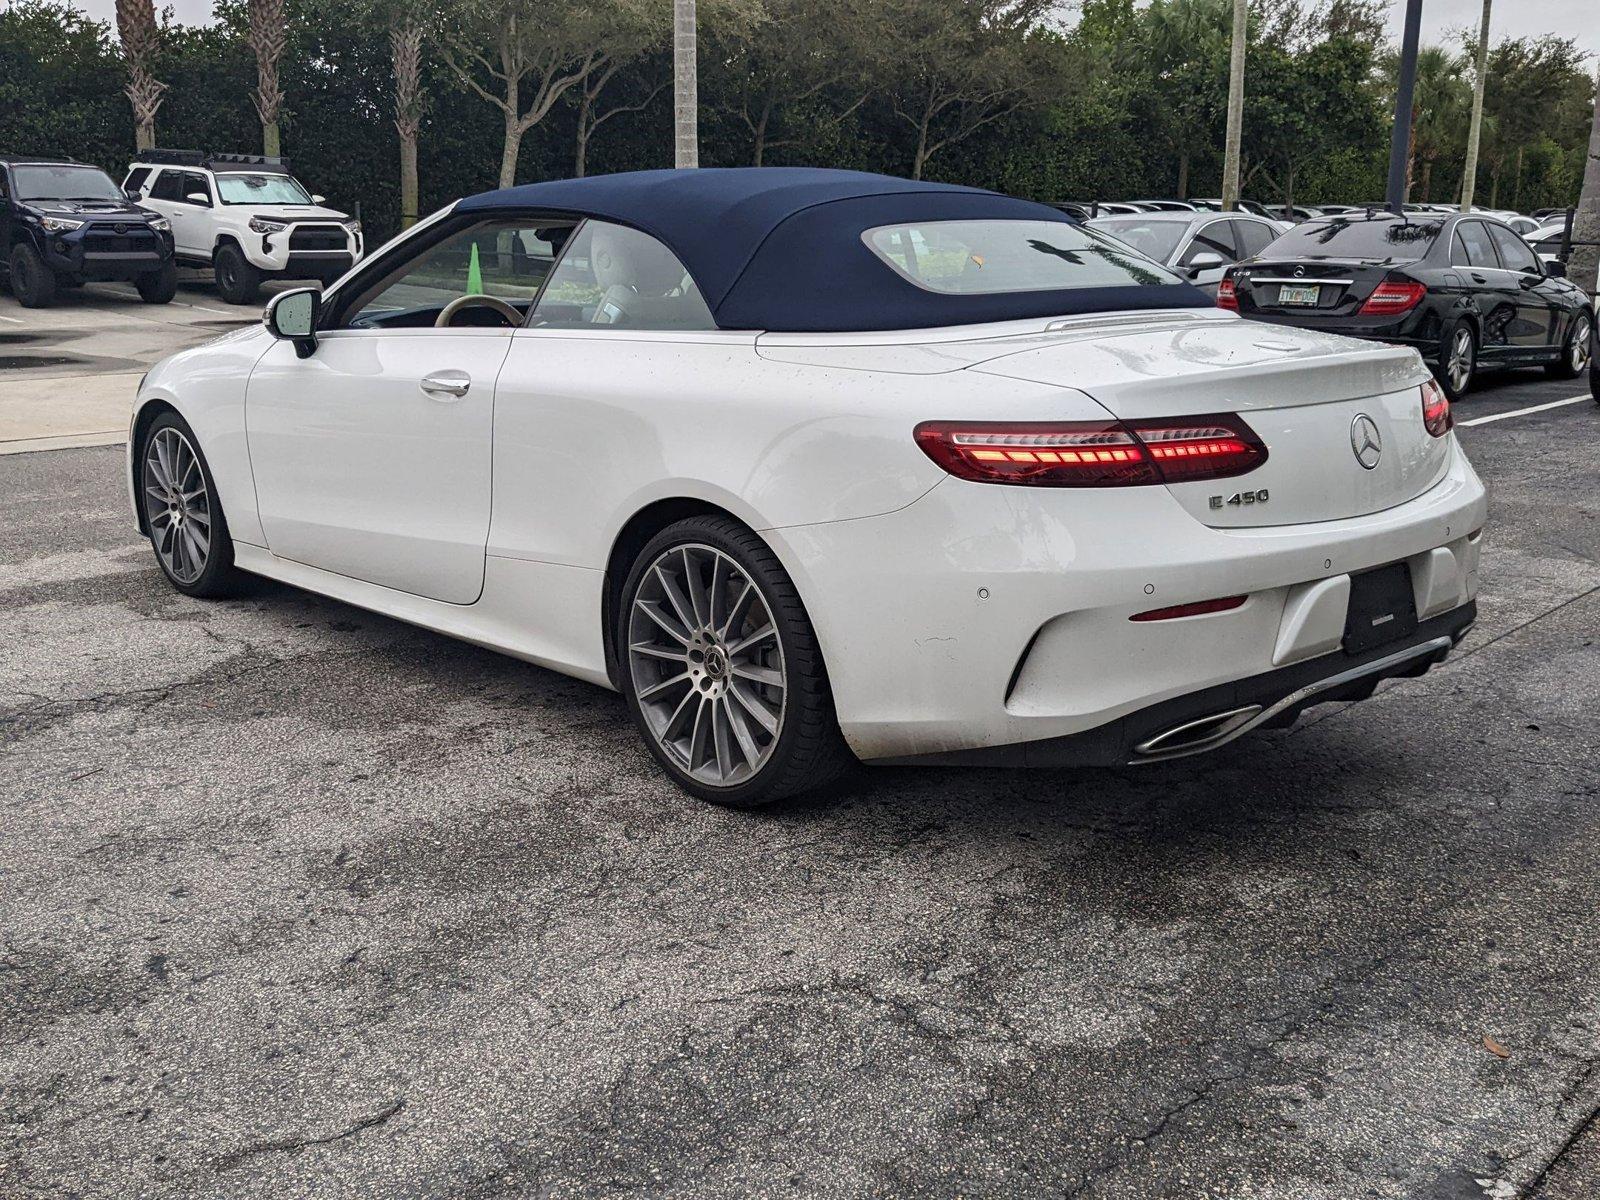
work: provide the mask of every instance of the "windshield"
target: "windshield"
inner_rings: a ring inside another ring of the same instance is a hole
[[[1424,257],[1443,227],[1441,221],[1347,218],[1308,220],[1277,239],[1263,253],[1263,257],[1364,259],[1385,263],[1415,262]]]
[[[276,174],[218,173],[215,177],[219,195],[224,204],[281,205],[309,205],[313,202],[308,192],[292,177]]]
[[[957,295],[970,295],[1087,288],[1174,284],[1180,279],[1116,240],[1074,223],[1022,220],[968,220],[885,226],[866,231],[862,236],[869,248],[899,275],[927,291]]]
[[[78,165],[21,165],[13,168],[17,198],[22,201],[55,200],[89,200],[122,201],[126,199],[124,193],[105,172],[97,168]]]
[[[1095,220],[1091,227],[1109,234],[1156,262],[1167,262],[1189,224],[1182,221],[1153,221],[1141,218],[1130,217]]]

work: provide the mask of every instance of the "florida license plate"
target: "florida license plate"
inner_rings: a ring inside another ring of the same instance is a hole
[[[1284,285],[1280,288],[1279,303],[1285,305],[1313,306],[1318,303],[1320,295],[1320,288],[1317,284],[1310,285]]]
[[[1343,647],[1347,653],[1358,654],[1409,635],[1417,629],[1418,622],[1409,567],[1404,561],[1351,576],[1351,589]]]

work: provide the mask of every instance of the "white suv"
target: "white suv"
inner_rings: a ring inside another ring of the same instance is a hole
[[[140,203],[171,221],[177,260],[185,266],[212,266],[221,298],[232,304],[251,304],[265,278],[316,279],[326,284],[341,276],[363,256],[360,221],[322,205],[323,197],[311,195],[290,173],[286,159],[183,151],[153,150],[131,166],[123,189],[140,194]]]

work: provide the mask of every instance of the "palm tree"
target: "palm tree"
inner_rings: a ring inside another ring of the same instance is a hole
[[[134,114],[137,150],[144,151],[155,145],[155,116],[167,86],[156,79],[153,73],[153,61],[158,49],[158,28],[153,0],[116,0],[115,9],[116,21],[128,72],[126,89]]]
[[[422,50],[425,27],[424,18],[414,8],[395,11],[389,29],[394,82],[395,124],[400,142],[400,181],[401,229],[409,228],[417,221],[419,201],[418,168],[418,140],[424,104],[421,76]]]
[[[1487,59],[1492,0],[1484,0],[1475,65],[1472,107],[1462,185],[1462,212],[1471,212],[1477,170],[1483,113]]]
[[[1232,211],[1237,207],[1240,191],[1240,152],[1242,133],[1242,113],[1244,94],[1244,78],[1248,12],[1248,0],[1234,0],[1230,62],[1230,76],[1222,192],[1223,211]]]
[[[1413,181],[1420,190],[1420,198],[1424,203],[1431,199],[1432,174],[1435,162],[1459,145],[1457,140],[1470,100],[1469,88],[1463,76],[1464,63],[1439,47],[1427,47],[1419,52],[1412,109],[1410,165],[1407,174],[1407,199],[1410,199]],[[1416,172],[1419,162],[1421,174],[1417,177]]]
[[[693,168],[698,166],[697,85],[697,35],[696,0],[673,0],[674,64],[674,118],[675,166],[679,168]]]
[[[278,66],[285,46],[287,31],[285,0],[248,0],[248,30],[247,41],[255,56],[259,86],[251,96],[263,127],[263,154],[275,157],[281,154],[279,122],[283,98],[280,86]]]
[[[1570,272],[1573,279],[1589,293],[1593,300],[1600,291],[1600,231],[1600,77],[1597,77],[1594,111],[1578,208],[1573,230],[1574,248],[1571,255]]]

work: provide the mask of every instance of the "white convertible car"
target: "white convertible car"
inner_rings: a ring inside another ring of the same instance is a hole
[[[386,246],[329,289],[277,295],[263,324],[165,360],[140,387],[129,442],[129,477],[138,519],[172,585],[192,596],[222,595],[241,571],[272,577],[622,691],[649,749],[672,778],[702,799],[750,807],[823,782],[850,760],[1056,765],[1148,763],[1215,748],[1257,727],[1289,724],[1311,703],[1366,697],[1384,677],[1418,675],[1443,659],[1472,623],[1486,494],[1451,432],[1451,412],[1416,353],[1242,320],[1139,254],[1040,205],[977,190],[831,170],[754,169],[650,172],[521,186],[460,201]]]

